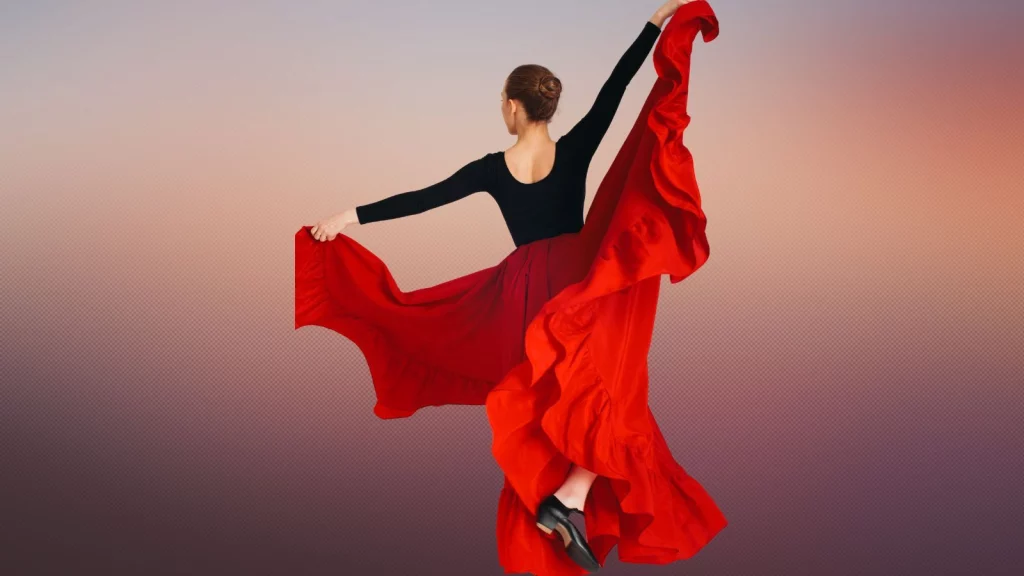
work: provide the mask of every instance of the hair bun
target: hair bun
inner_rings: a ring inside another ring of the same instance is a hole
[[[539,80],[538,91],[542,96],[548,99],[554,99],[559,97],[562,88],[560,80],[556,77],[552,75],[545,75]]]

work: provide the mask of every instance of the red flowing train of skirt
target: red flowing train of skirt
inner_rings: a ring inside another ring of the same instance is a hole
[[[662,564],[692,557],[728,523],[708,493],[673,458],[649,408],[647,362],[662,274],[676,284],[701,266],[710,255],[692,158],[681,139],[690,118],[686,112],[691,50],[698,31],[707,43],[718,35],[718,22],[708,2],[700,0],[682,6],[663,31],[652,56],[658,77],[642,111],[597,192],[581,231],[520,245],[495,266],[430,287],[402,293],[383,261],[353,239],[340,233],[333,242],[315,242],[307,226],[295,233],[296,328],[313,324],[336,331],[357,344],[367,361],[377,398],[374,413],[381,418],[403,418],[426,406],[485,405],[493,435],[492,453],[506,477],[499,499],[497,525],[498,557],[506,572],[555,576],[583,574],[555,541],[535,527],[536,506],[563,483],[572,463],[598,474],[585,502],[585,530],[592,549],[602,564],[615,545],[623,562]]]

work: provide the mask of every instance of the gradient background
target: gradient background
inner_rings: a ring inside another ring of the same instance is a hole
[[[402,422],[374,419],[372,388],[364,360],[351,342],[322,328],[293,329],[293,233],[347,207],[437,182],[474,157],[512,145],[499,116],[501,82],[516,64],[539,61],[561,77],[566,88],[550,134],[558,138],[584,113],[615,62],[659,4],[655,1],[207,2],[36,2],[0,2],[0,327],[0,574],[205,574],[499,575],[493,524],[502,475],[490,456],[490,432],[482,407],[429,408]],[[1024,152],[1024,5],[1017,1],[847,1],[715,1],[722,34],[695,47],[687,143],[694,154],[708,220],[711,260],[685,282],[663,289],[651,358],[651,405],[678,461],[714,495],[731,524],[694,559],[665,566],[621,564],[613,553],[603,573],[614,575],[1024,575],[1024,199],[1021,183]],[[387,262],[404,290],[424,287],[496,263],[514,248],[496,205],[483,193],[421,215],[346,230]],[[650,57],[631,86],[592,166],[588,204],[655,80]]]

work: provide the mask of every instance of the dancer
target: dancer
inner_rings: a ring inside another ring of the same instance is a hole
[[[680,140],[685,127],[690,51],[698,30],[707,42],[717,35],[717,18],[704,0],[669,0],[654,13],[612,70],[587,113],[556,142],[547,130],[560,98],[561,82],[548,68],[532,63],[513,69],[501,90],[501,109],[508,133],[518,136],[515,146],[477,158],[436,184],[345,210],[296,233],[296,327],[319,324],[355,341],[367,359],[378,400],[374,410],[380,418],[406,418],[425,406],[485,404],[494,437],[492,452],[506,476],[498,507],[499,560],[508,572],[530,572],[544,576],[596,571],[616,543],[623,562],[665,563],[692,556],[726,525],[725,518],[703,488],[674,461],[647,405],[646,364],[661,274],[677,283],[701,265],[709,255],[691,158]],[[406,217],[453,202],[479,191],[494,197],[516,246],[498,265],[424,289],[401,293],[384,263],[341,231],[349,226]],[[586,177],[592,157],[612,121],[626,89],[661,35],[654,61],[660,78],[583,221]],[[585,514],[586,536],[569,520],[572,513]]]

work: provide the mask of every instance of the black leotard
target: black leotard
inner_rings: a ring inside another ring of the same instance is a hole
[[[503,151],[489,153],[467,164],[446,179],[423,189],[402,193],[355,208],[360,224],[414,215],[455,201],[477,192],[486,191],[496,200],[516,246],[565,233],[577,232],[582,228],[586,178],[590,162],[601,140],[609,127],[627,86],[647,57],[662,29],[649,21],[618,62],[599,92],[591,108],[579,122],[556,142],[556,153],[553,168],[546,177],[533,183],[521,183],[508,170]]]

